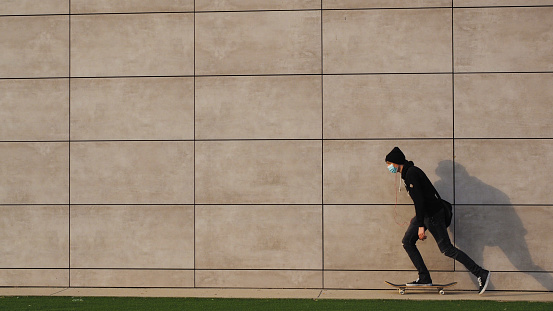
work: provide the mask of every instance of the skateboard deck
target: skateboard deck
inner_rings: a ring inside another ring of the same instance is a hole
[[[405,294],[406,289],[413,290],[436,290],[440,293],[438,294],[444,295],[445,293],[444,289],[450,287],[454,286],[458,282],[454,282],[446,284],[434,284],[430,286],[408,286],[405,284],[396,284],[386,281],[385,281],[387,284],[398,289],[399,294],[403,295],[404,294]]]

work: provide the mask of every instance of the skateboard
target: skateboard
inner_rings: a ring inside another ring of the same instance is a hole
[[[407,289],[412,290],[410,289],[417,290],[429,290],[433,289],[438,290],[439,294],[444,295],[445,293],[444,289],[455,285],[458,282],[454,282],[446,284],[434,284],[430,286],[408,286],[405,284],[396,284],[386,281],[385,281],[387,284],[393,287],[397,288],[400,295],[404,295],[406,290]]]

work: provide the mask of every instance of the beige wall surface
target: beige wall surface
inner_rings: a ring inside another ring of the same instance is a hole
[[[122,287],[313,288],[385,289],[384,280],[404,282],[416,279],[416,273],[401,244],[406,224],[414,215],[414,207],[399,178],[386,171],[384,156],[396,145],[425,172],[443,197],[455,204],[455,216],[449,231],[451,240],[477,262],[493,272],[490,290],[553,290],[553,273],[550,224],[553,214],[550,192],[553,149],[553,0],[288,0],[284,1],[224,0],[118,0],[0,0],[0,237],[4,243],[0,257],[0,286]],[[476,290],[476,280],[460,263],[441,255],[432,237],[418,245],[436,283],[458,281],[457,289]]]
[[[39,14],[69,14],[69,1],[65,0],[43,0],[39,1],[33,0],[3,0],[0,4],[0,15],[16,15]]]
[[[67,77],[69,68],[69,17],[65,15],[45,15],[43,16],[0,16],[0,42],[4,43],[0,47],[0,78],[25,78],[38,77],[42,78]]]

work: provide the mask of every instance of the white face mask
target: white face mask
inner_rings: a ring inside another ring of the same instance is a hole
[[[391,162],[390,166],[389,164],[388,167],[387,167],[390,172],[395,174],[396,172],[397,174],[398,168],[399,167],[395,167]]]

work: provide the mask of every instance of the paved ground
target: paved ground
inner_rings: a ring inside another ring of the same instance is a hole
[[[70,296],[74,297],[85,296],[141,297],[190,297],[213,298],[296,298],[319,299],[401,299],[424,300],[485,300],[508,301],[532,301],[553,302],[553,292],[522,292],[488,291],[483,295],[479,295],[475,292],[448,290],[445,295],[440,295],[434,291],[427,292],[421,291],[408,291],[402,296],[395,289],[385,290],[327,290],[305,289],[189,289],[127,288],[5,288],[0,288],[0,296]]]

